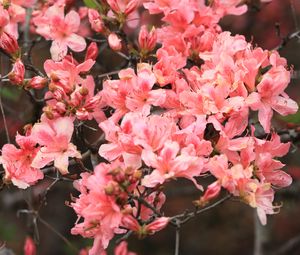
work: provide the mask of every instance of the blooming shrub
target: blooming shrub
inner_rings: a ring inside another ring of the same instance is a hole
[[[11,59],[12,69],[7,76],[12,86],[17,86],[33,96],[38,89],[43,95],[42,112],[36,122],[26,126],[25,134],[16,134],[16,144],[5,144],[2,149],[1,163],[4,169],[3,180],[7,186],[11,183],[22,190],[39,182],[51,169],[57,171],[57,178],[75,176],[74,187],[79,193],[71,197],[69,205],[79,217],[71,230],[72,234],[94,239],[91,249],[82,249],[79,254],[102,255],[115,236],[124,236],[134,233],[141,238],[162,230],[169,224],[179,228],[192,214],[165,215],[162,208],[166,200],[165,184],[182,178],[190,181],[201,195],[194,203],[196,212],[218,197],[227,199],[234,197],[256,209],[260,221],[264,226],[267,222],[267,215],[277,213],[279,206],[273,203],[276,188],[288,187],[292,181],[291,176],[282,169],[284,164],[278,159],[289,152],[290,142],[283,143],[271,124],[274,111],[284,116],[298,112],[298,105],[284,92],[290,81],[291,72],[285,59],[275,50],[265,50],[250,43],[241,35],[233,35],[220,27],[219,22],[225,15],[241,15],[247,11],[247,6],[241,0],[155,0],[145,1],[129,0],[83,1],[85,5],[71,1],[0,1],[0,51]],[[29,7],[32,12],[30,19],[30,32],[32,37],[51,41],[51,59],[46,60],[42,71],[33,65],[19,45],[18,30],[25,34],[26,11]],[[127,63],[118,70],[107,74],[107,79],[94,71],[100,49],[104,44]],[[99,137],[96,145],[78,141],[80,126],[97,122]],[[159,14],[162,18],[161,26],[149,28],[147,21],[141,18],[141,12],[151,16]],[[127,251],[127,243],[123,241],[115,250],[115,254],[136,254]],[[26,240],[25,254],[35,254],[35,248]],[[208,185],[202,179],[210,175],[213,181]],[[78,55],[72,52],[84,52],[85,56]],[[74,166],[81,175],[74,175]],[[132,31],[140,29],[138,36]],[[256,125],[252,120],[257,117]]]

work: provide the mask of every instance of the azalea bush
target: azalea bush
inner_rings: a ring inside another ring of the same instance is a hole
[[[179,247],[181,226],[199,214],[215,207],[228,200],[238,201],[256,209],[261,225],[267,224],[267,215],[277,214],[282,204],[274,203],[275,190],[291,185],[292,177],[282,169],[284,165],[279,159],[289,152],[292,138],[283,139],[282,134],[291,131],[296,137],[299,131],[298,125],[289,125],[285,132],[272,126],[273,112],[283,116],[296,113],[299,105],[285,93],[293,72],[292,68],[278,52],[288,41],[300,35],[299,30],[283,39],[276,49],[266,50],[246,40],[243,35],[234,35],[222,29],[219,23],[222,18],[229,15],[242,15],[249,9],[256,7],[262,8],[272,0],[251,1],[231,0],[151,0],[147,1],[129,0],[90,0],[78,1],[66,0],[46,1],[0,0],[0,51],[11,71],[1,74],[0,82],[16,87],[29,96],[36,112],[35,119],[14,135],[14,140],[10,141],[11,132],[1,103],[1,109],[7,140],[1,151],[3,189],[16,188],[22,190],[32,190],[46,179],[52,180],[48,186],[42,186],[37,204],[30,200],[17,214],[26,214],[34,226],[31,237],[26,238],[24,249],[26,255],[36,254],[38,249],[37,227],[42,224],[55,231],[40,215],[40,210],[47,204],[47,195],[58,182],[73,183],[74,188],[64,206],[71,207],[77,216],[70,234],[93,240],[91,246],[75,248],[76,254],[105,255],[108,248],[116,255],[133,255],[137,253],[128,251],[126,239],[132,235],[140,239],[164,230],[166,226],[173,226],[176,233],[175,254],[179,254]],[[165,213],[164,206],[168,199],[167,190],[177,188],[173,184],[184,179],[197,192],[197,199],[189,199],[194,209],[178,208],[178,214],[170,215]],[[41,67],[33,62],[36,46],[49,41],[49,55]],[[114,62],[114,68],[104,72],[106,63]],[[56,232],[67,244],[71,245],[63,235]],[[88,138],[86,130],[92,133]]]

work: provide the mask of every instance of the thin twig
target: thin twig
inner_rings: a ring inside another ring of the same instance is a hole
[[[128,232],[121,237],[115,241],[116,246],[117,245],[123,241],[128,239],[131,235],[133,232],[134,231],[130,230]]]
[[[186,212],[181,214],[176,215],[172,217],[171,216],[170,222],[172,222],[175,224],[177,224],[177,220],[180,220],[180,223],[181,225],[184,224],[197,215],[207,211],[221,204],[227,200],[232,196],[230,195],[226,195],[225,197],[212,204],[211,205],[206,207],[202,209],[198,209],[193,212],[187,213]]]
[[[47,222],[40,217],[36,218],[46,227],[50,230],[60,238],[73,250],[77,252],[79,251],[77,247],[76,247],[64,236],[59,232],[52,226]]]
[[[178,255],[179,255],[180,239],[180,223],[181,222],[177,221],[176,233],[175,242],[175,253],[173,254]]]
[[[10,138],[7,124],[6,119],[5,113],[3,107],[2,98],[1,94],[2,96],[2,82],[0,79],[0,107],[3,120],[4,127],[6,135],[7,143],[10,143]]]

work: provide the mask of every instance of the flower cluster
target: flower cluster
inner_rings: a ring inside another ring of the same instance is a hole
[[[131,232],[142,238],[161,230],[174,221],[174,217],[165,217],[161,209],[166,199],[164,192],[165,184],[180,179],[188,179],[202,195],[194,203],[197,207],[204,206],[220,195],[222,189],[256,209],[261,223],[266,224],[266,215],[276,213],[279,207],[273,204],[275,188],[288,187],[292,181],[291,177],[281,169],[285,166],[278,159],[289,152],[290,143],[282,143],[279,136],[271,127],[273,111],[285,116],[298,111],[298,105],[285,92],[290,80],[290,71],[285,60],[277,52],[255,47],[241,35],[232,35],[219,26],[220,19],[226,15],[241,15],[247,11],[247,7],[242,0],[151,0],[142,2],[135,0],[116,0],[94,1],[92,6],[76,8],[68,1],[0,1],[0,48],[12,59],[12,69],[8,76],[11,83],[28,90],[40,89],[45,99],[39,122],[26,126],[24,135],[16,134],[16,145],[8,144],[3,145],[0,161],[4,169],[4,181],[23,189],[33,185],[43,178],[45,168],[52,167],[63,175],[69,174],[70,157],[83,166],[82,155],[72,140],[74,129],[88,121],[94,121],[103,135],[97,150],[101,161],[91,161],[94,169],[90,172],[86,167],[74,183],[74,187],[80,194],[69,203],[79,217],[70,233],[94,239],[93,247],[80,253],[93,255],[104,254],[112,238]],[[31,33],[51,41],[51,58],[44,62],[45,74],[25,64],[18,42],[17,23],[25,21],[24,7],[34,8],[30,22]],[[122,67],[116,79],[106,78],[101,85],[91,71],[97,61],[100,49],[96,43],[109,46],[109,50],[128,61],[126,67]],[[140,11],[144,7],[144,12],[163,15],[161,28],[149,28],[135,19],[142,19]],[[136,254],[127,251],[127,243],[123,242],[115,250],[115,254]],[[130,29],[140,26],[140,33],[130,42]],[[206,188],[201,177],[210,175],[213,180]],[[26,69],[35,75],[25,80]],[[254,126],[250,119],[257,115],[258,123]],[[85,51],[85,55],[73,56],[71,51],[78,53]],[[257,129],[264,130],[262,137],[258,137]],[[87,48],[87,40],[93,41]],[[97,38],[89,37],[96,34]]]

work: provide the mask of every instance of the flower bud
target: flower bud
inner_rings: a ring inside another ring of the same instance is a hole
[[[96,43],[94,42],[92,42],[88,47],[86,52],[85,61],[89,59],[96,60],[97,57],[99,52],[98,49],[98,47]]]
[[[23,62],[19,59],[17,59],[13,66],[12,70],[8,75],[8,77],[11,83],[18,85],[22,85],[24,80],[25,70],[25,68]]]
[[[142,26],[139,35],[138,40],[140,49],[144,51],[149,52],[153,50],[155,48],[157,40],[157,34],[155,28],[153,27],[149,33],[146,27],[147,26]]]
[[[141,227],[136,219],[131,215],[125,215],[122,220],[122,225],[126,228],[135,232],[138,232],[140,228]]]
[[[115,51],[120,51],[122,47],[121,39],[114,33],[111,33],[108,37],[108,42],[111,49]]]
[[[47,84],[48,79],[40,76],[36,76],[34,77],[30,80],[26,86],[27,88],[40,89],[44,88]]]
[[[24,246],[24,255],[36,255],[36,247],[34,242],[33,241],[31,237],[26,237],[25,243]]]
[[[93,9],[89,9],[88,12],[88,18],[91,25],[91,27],[94,31],[99,33],[103,31],[104,27],[104,25],[102,19],[100,15],[97,11]]]
[[[5,32],[3,32],[0,38],[0,46],[3,50],[9,54],[14,55],[16,56],[14,57],[19,57],[19,55],[20,49],[17,41],[16,38]]]
[[[215,198],[219,195],[221,190],[221,186],[218,181],[216,181],[208,186],[204,194],[200,199],[193,202],[196,206],[201,206],[201,207],[206,205],[209,201]]]
[[[166,227],[169,221],[169,218],[167,217],[162,217],[158,218],[152,222],[150,224],[146,225],[145,229],[148,234],[154,234],[156,232],[161,230]]]
[[[132,0],[128,2],[126,6],[124,14],[128,16],[131,13],[136,10],[139,4],[139,0]]]

